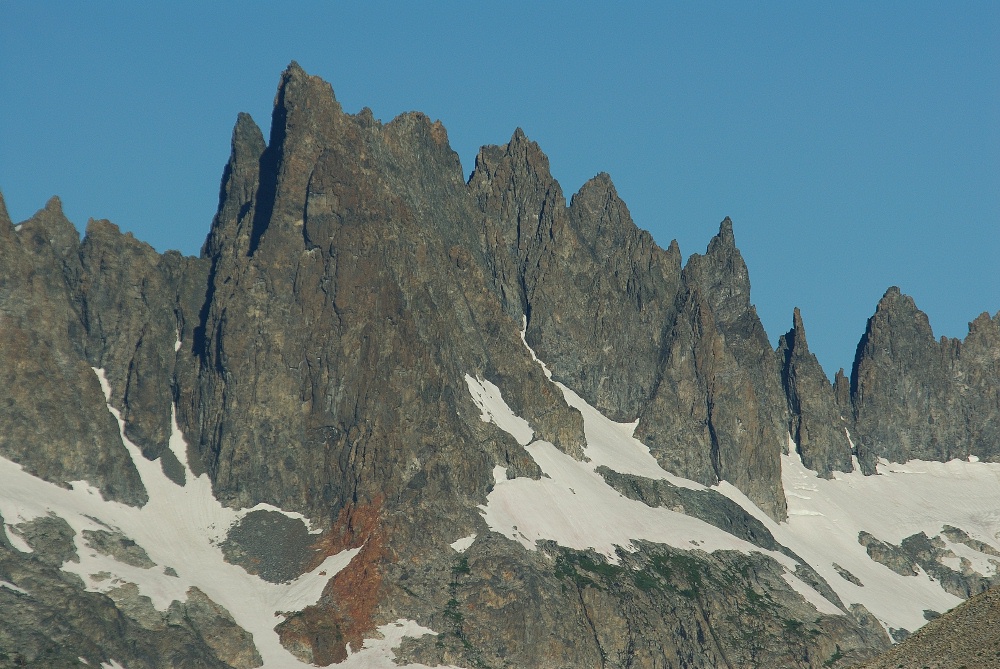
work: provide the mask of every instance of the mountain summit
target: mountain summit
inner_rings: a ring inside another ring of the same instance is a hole
[[[927,320],[909,298],[890,288],[867,325],[851,375],[830,383],[808,348],[800,313],[774,350],[751,303],[749,274],[727,217],[704,253],[683,261],[676,241],[664,249],[634,223],[608,174],[598,174],[567,201],[539,146],[517,128],[507,145],[482,147],[468,182],[442,124],[416,112],[382,123],[368,110],[345,114],[328,84],[292,63],[280,78],[268,140],[249,114],[237,118],[216,212],[199,259],[156,251],[106,221],[90,221],[81,241],[56,200],[15,228],[0,201],[0,440],[0,606],[0,665],[161,667],[352,666],[561,667],[847,666],[878,652],[997,579],[1000,317],[980,316],[965,341],[933,340]]]

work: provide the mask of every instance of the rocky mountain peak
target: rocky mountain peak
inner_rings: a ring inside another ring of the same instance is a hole
[[[894,329],[902,328],[908,330],[908,338],[934,340],[932,329],[927,315],[919,309],[911,296],[902,293],[899,287],[891,286],[884,294],[877,305],[875,315],[869,320],[866,336],[871,335],[876,338],[885,331],[885,328]]]
[[[14,233],[14,227],[9,215],[2,192],[0,192],[0,237],[9,236]]]
[[[262,157],[267,147],[262,132],[249,114],[240,112],[232,133],[230,158],[224,169],[220,189],[218,210],[201,252],[202,257],[218,257],[225,245],[241,248],[245,254],[248,249],[252,223],[247,217],[257,193]]]
[[[275,236],[283,239],[276,244],[281,248],[288,240],[288,233],[300,230],[304,210],[307,186],[317,159],[324,148],[335,143],[332,138],[343,117],[342,108],[335,98],[332,87],[320,78],[308,75],[294,60],[282,75],[274,101],[269,141],[259,160],[260,165],[254,214],[250,231],[248,253],[255,254],[267,230],[275,230]]]
[[[300,119],[296,118],[296,114],[301,113],[307,118],[312,114],[342,113],[342,109],[336,99],[331,85],[319,77],[308,74],[293,60],[283,73],[280,80],[274,103],[274,114],[288,123],[296,124]],[[287,127],[283,128],[281,123],[274,123],[272,127],[272,140],[274,131],[287,131]]]
[[[891,286],[880,301],[859,344],[851,379],[852,400],[857,423],[859,450],[873,457],[884,457],[897,462],[916,457],[926,459],[946,459],[974,454],[983,459],[997,457],[1000,429],[986,417],[992,415],[998,393],[993,376],[1000,367],[1000,354],[994,344],[997,340],[990,332],[991,319],[979,317],[964,342],[944,338],[935,341],[927,315],[919,310],[912,298]]]
[[[47,233],[56,236],[73,235],[79,243],[80,235],[76,229],[63,212],[62,207],[62,201],[58,195],[52,195],[43,208],[34,213],[23,225],[42,230]]]
[[[26,235],[36,235],[45,240],[57,254],[66,258],[78,248],[80,241],[79,233],[76,228],[66,217],[63,212],[61,200],[58,196],[53,196],[47,202],[44,208],[35,213],[30,219],[23,224],[22,233]]]
[[[713,247],[720,245],[727,249],[736,249],[735,236],[733,232],[733,223],[730,217],[726,216],[720,224],[720,229],[716,237],[711,240],[708,249],[709,254],[713,254]]]
[[[808,351],[808,345],[806,340],[805,329],[802,320],[800,309],[796,306],[793,310],[793,327],[792,334],[795,346],[801,346],[803,351]]]
[[[689,282],[697,285],[705,299],[709,300],[717,319],[726,324],[742,319],[751,308],[749,271],[736,245],[731,218],[727,217],[721,222],[719,232],[711,240],[704,255],[692,254],[683,271]]]
[[[528,138],[520,127],[517,127],[507,145],[484,146],[480,149],[475,162],[475,168],[470,179],[470,186],[475,191],[483,191],[485,183],[491,184],[499,179],[511,180],[516,178],[522,189],[534,182],[536,188],[544,189],[555,183],[551,174],[548,157],[544,154],[538,144]]]
[[[572,197],[570,203],[570,215],[576,222],[576,229],[582,241],[590,246],[598,256],[607,254],[615,247],[625,243],[627,238],[640,232],[633,222],[626,204],[621,200],[609,175],[603,172],[588,180]],[[651,245],[653,241],[651,236],[647,243]]]

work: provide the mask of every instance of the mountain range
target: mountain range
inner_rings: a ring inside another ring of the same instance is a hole
[[[199,258],[158,252],[106,220],[90,220],[82,240],[57,199],[17,226],[0,207],[0,666],[287,667],[301,666],[602,667],[846,667],[870,659],[1000,578],[1000,314],[977,316],[964,340],[934,338],[926,315],[899,288],[889,287],[866,325],[852,368],[830,381],[811,352],[799,311],[774,349],[751,303],[749,274],[727,217],[703,253],[683,259],[676,242],[664,249],[633,222],[608,175],[596,175],[567,200],[539,146],[517,129],[506,145],[482,147],[468,180],[441,124],[414,112],[382,124],[369,110],[345,114],[328,84],[292,63],[280,78],[268,139],[249,115],[238,115],[215,216]]]

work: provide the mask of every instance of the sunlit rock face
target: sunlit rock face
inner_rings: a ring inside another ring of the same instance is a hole
[[[663,249],[634,224],[608,175],[597,175],[567,201],[539,146],[517,129],[506,145],[483,147],[468,181],[440,123],[414,112],[383,123],[366,110],[345,114],[329,85],[292,64],[281,76],[267,139],[249,115],[238,115],[217,208],[200,259],[159,253],[106,221],[90,221],[82,241],[56,200],[15,228],[0,201],[0,604],[0,665],[141,667],[440,666],[470,667],[685,666],[844,666],[869,657],[997,579],[997,470],[999,319],[980,316],[964,342],[936,341],[912,300],[890,289],[869,323],[851,376],[829,381],[810,352],[799,313],[774,350],[750,301],[750,276],[728,217],[705,251],[683,262],[676,242]]]

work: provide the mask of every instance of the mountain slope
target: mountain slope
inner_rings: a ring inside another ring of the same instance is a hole
[[[773,350],[750,301],[750,279],[728,218],[704,253],[683,263],[676,243],[664,250],[634,224],[607,175],[597,175],[567,202],[539,147],[518,130],[505,146],[483,147],[468,183],[442,125],[414,112],[387,122],[343,112],[329,85],[292,64],[280,78],[268,140],[248,115],[238,115],[216,213],[200,259],[158,253],[104,221],[91,221],[82,242],[55,202],[19,227],[0,212],[0,323],[4,329],[0,501],[0,594],[17,612],[0,625],[0,664],[117,663],[126,667],[370,665],[397,660],[414,666],[565,667],[843,666],[867,658],[997,579],[999,485],[994,455],[1000,318],[979,317],[964,343],[928,341],[916,306],[890,289],[870,322],[849,382],[842,373],[831,385],[808,349],[801,317]],[[104,612],[96,625],[78,611],[95,607]],[[54,611],[68,611],[58,624],[37,625]]]

